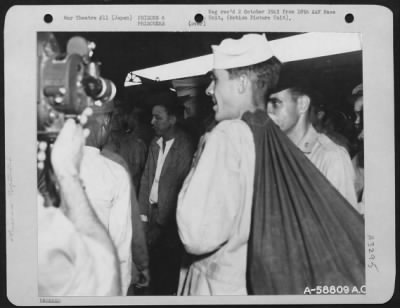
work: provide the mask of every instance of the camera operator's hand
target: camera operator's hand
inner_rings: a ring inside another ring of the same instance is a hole
[[[121,280],[119,268],[119,260],[113,243],[105,227],[98,217],[89,200],[81,181],[79,174],[85,140],[89,133],[88,129],[83,129],[82,125],[86,123],[88,117],[92,111],[90,108],[78,117],[80,124],[71,119],[66,121],[55,142],[51,154],[51,161],[53,169],[58,181],[61,198],[61,203],[60,208],[64,214],[72,223],[78,232],[97,243],[97,248],[96,255],[101,252],[102,264],[102,268],[96,270],[103,271],[108,275],[106,284],[109,286],[105,295],[121,295]]]
[[[55,173],[58,178],[68,176],[76,176],[79,174],[85,140],[89,133],[88,129],[83,129],[81,124],[86,123],[88,114],[90,115],[91,110],[89,109],[80,116],[80,124],[77,124],[73,119],[67,119],[54,144],[51,155],[51,161]]]

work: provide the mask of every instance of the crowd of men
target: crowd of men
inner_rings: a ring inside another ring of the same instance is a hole
[[[346,284],[360,287],[365,284],[363,204],[362,87],[354,89],[354,122],[358,132],[351,152],[326,127],[326,115],[320,116],[315,93],[305,78],[280,78],[281,66],[264,35],[248,34],[237,40],[227,39],[212,47],[214,59],[210,83],[205,92],[214,107],[203,114],[198,111],[207,96],[190,96],[179,99],[174,91],[164,91],[151,96],[151,123],[144,121],[143,111],[136,107],[126,113],[112,102],[93,107],[81,116],[81,124],[68,120],[52,148],[51,159],[61,197],[61,208],[52,207],[39,193],[39,295],[44,296],[75,295],[235,295],[260,294],[302,294],[304,288],[321,281],[331,284]],[[39,143],[39,152],[46,146]]]

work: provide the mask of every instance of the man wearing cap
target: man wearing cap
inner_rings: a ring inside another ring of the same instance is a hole
[[[195,161],[179,195],[177,213],[177,219],[180,237],[188,254],[181,270],[178,295],[247,295],[246,282],[247,247],[250,227],[255,161],[255,147],[252,133],[249,127],[241,118],[244,113],[265,108],[265,99],[268,91],[276,85],[279,75],[280,63],[274,56],[264,35],[248,34],[237,40],[227,39],[217,46],[212,46],[214,57],[214,63],[211,75],[212,81],[205,92],[212,97],[214,104],[215,118],[219,123],[207,136],[205,144]]]
[[[270,117],[299,149],[300,149],[332,184],[347,200],[353,207],[357,209],[357,202],[355,190],[353,185],[355,176],[351,161],[349,154],[345,148],[337,144],[324,134],[317,132],[311,122],[311,113],[313,104],[315,104],[316,98],[310,84],[306,83],[302,76],[302,79],[287,81],[283,84],[278,85],[278,90],[270,96],[267,109]]]
[[[121,276],[122,294],[126,296],[131,280],[132,255],[131,250],[132,230],[131,207],[131,185],[128,172],[119,164],[102,155],[100,151],[105,144],[109,135],[110,127],[111,114],[113,110],[113,103],[109,102],[93,106],[93,115],[88,121],[87,126],[91,132],[87,139],[86,145],[84,149],[81,167],[81,177],[89,199],[90,200],[97,215],[108,231],[117,251],[119,261]]]
[[[152,97],[153,101],[152,116],[152,123],[156,136],[150,144],[145,168],[141,180],[139,194],[139,201],[141,208],[142,220],[145,224],[150,260],[150,282],[149,293],[155,295],[171,295],[175,293],[177,287],[182,249],[177,232],[176,221],[175,217],[176,213],[177,198],[183,182],[190,168],[194,147],[187,135],[176,126],[179,110],[176,94],[172,92],[161,92]]]

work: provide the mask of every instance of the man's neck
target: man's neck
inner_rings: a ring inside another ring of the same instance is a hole
[[[250,112],[252,113],[259,109],[260,109],[256,103],[250,100],[246,100],[246,103],[242,104],[242,106],[240,110],[239,111],[239,118],[242,118],[243,114],[247,113],[245,112]]]
[[[174,138],[176,134],[176,128],[174,127],[172,128],[167,132],[161,136],[165,142],[166,142]]]
[[[86,141],[86,145],[92,147],[99,149],[101,148],[101,147],[96,141],[91,138],[88,137]]]
[[[298,146],[301,141],[307,133],[311,125],[312,124],[307,121],[305,121],[303,122],[299,121],[296,125],[287,135],[292,142],[297,146]]]

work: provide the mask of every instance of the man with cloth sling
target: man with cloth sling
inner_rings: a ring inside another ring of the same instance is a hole
[[[258,35],[246,35],[240,40],[225,40],[218,46],[213,46],[214,58],[214,78],[208,90],[217,104],[216,119],[221,122],[209,135],[203,151],[186,179],[179,197],[177,218],[180,235],[186,249],[191,255],[191,260],[182,268],[178,295],[287,294],[303,293],[306,287],[318,283],[360,286],[365,283],[364,242],[364,228],[362,219],[339,193],[268,117],[264,109],[267,94],[276,84],[270,82],[280,69],[271,62],[268,69],[259,70],[265,60],[273,57],[265,37]],[[219,117],[223,111],[228,112],[225,118]],[[231,109],[224,108],[230,102]]]
[[[247,243],[250,229],[255,157],[255,147],[251,130],[241,119],[243,113],[265,107],[265,97],[270,88],[274,87],[278,80],[280,63],[273,55],[265,36],[251,33],[239,40],[226,39],[218,46],[212,46],[214,54],[214,68],[211,75],[212,81],[205,92],[212,97],[217,125],[206,137],[205,145],[201,153],[197,154],[191,170],[184,183],[178,199],[177,220],[180,237],[188,254],[186,262],[182,265],[178,295],[247,295],[246,281]],[[243,68],[236,69],[239,65]]]

